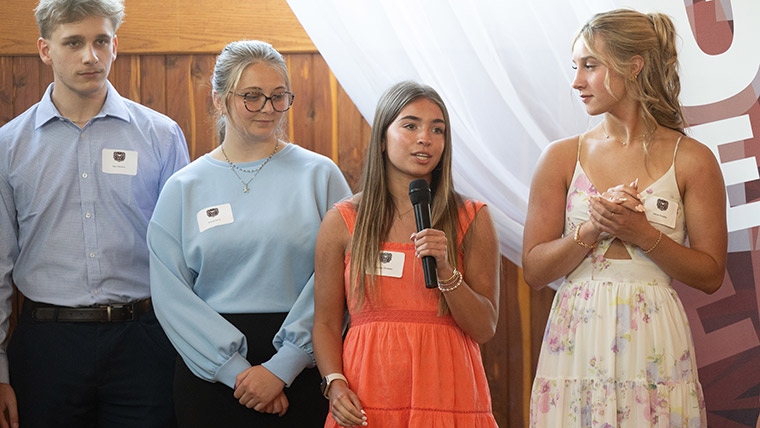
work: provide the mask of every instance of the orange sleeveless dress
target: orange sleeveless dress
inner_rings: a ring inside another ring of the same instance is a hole
[[[367,416],[368,427],[461,428],[497,427],[491,408],[491,398],[478,344],[459,328],[451,315],[437,316],[440,290],[425,288],[421,261],[415,257],[414,243],[381,243],[382,252],[404,253],[403,272],[401,277],[380,276],[376,278],[376,295],[365,298],[365,304],[360,308],[349,299],[348,307],[351,318],[343,349],[343,368],[350,387],[359,397]],[[459,245],[477,211],[485,204],[467,200],[459,210]],[[350,202],[344,201],[336,205],[352,236],[357,212]],[[349,254],[345,261],[344,281],[347,295],[349,286],[350,258]],[[332,416],[328,416],[325,427],[338,427]],[[460,266],[463,254],[459,254]]]

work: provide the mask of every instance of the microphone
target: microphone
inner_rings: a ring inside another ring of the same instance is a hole
[[[411,182],[409,186],[409,194],[410,200],[413,206],[417,230],[418,233],[424,229],[431,228],[431,218],[430,205],[432,197],[428,182],[424,179],[416,179]],[[437,288],[437,281],[438,283],[436,261],[434,257],[430,256],[423,256],[422,262],[426,288]]]

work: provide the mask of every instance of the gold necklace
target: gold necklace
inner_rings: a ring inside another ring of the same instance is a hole
[[[223,143],[220,147],[222,152],[225,159],[229,165],[232,171],[238,179],[244,186],[243,193],[249,193],[249,185],[256,177],[261,170],[272,158],[277,151],[279,144],[279,140],[277,140],[273,151],[272,152],[261,165],[251,170],[242,169],[230,161],[223,148]],[[253,175],[247,182],[242,179],[236,170],[243,172],[249,173],[253,173]]]
[[[624,145],[625,146],[627,146],[629,141],[639,139],[644,137],[643,133],[641,136],[633,138],[628,141],[624,141],[610,135],[607,131],[605,125],[605,121],[602,121],[601,124],[602,129],[605,135],[606,140],[607,139],[611,139],[610,138]]]
[[[407,210],[403,213],[400,213],[398,209],[396,209],[397,215],[397,217],[399,220],[406,215],[412,211],[414,207],[413,206]]]

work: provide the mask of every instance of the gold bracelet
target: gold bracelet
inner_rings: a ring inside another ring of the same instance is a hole
[[[663,231],[659,231],[659,234],[657,239],[652,246],[648,249],[644,250],[642,249],[645,254],[647,254],[654,250],[659,244],[661,241],[663,235]]]
[[[457,277],[458,273],[456,267],[453,271],[453,272],[452,276],[444,281],[438,281],[438,285],[440,286],[444,286],[445,287],[450,285],[453,284]]]
[[[447,287],[442,287],[439,283],[438,288],[441,292],[446,293],[452,291],[456,289],[460,286],[463,281],[463,276],[460,271],[459,273],[457,270],[457,276],[458,278],[456,282],[453,286]]]
[[[588,244],[582,241],[579,236],[580,230],[582,226],[586,222],[583,222],[579,224],[575,230],[574,237],[574,241],[579,245],[582,247],[590,250],[595,248],[597,244],[596,242],[593,244]]]

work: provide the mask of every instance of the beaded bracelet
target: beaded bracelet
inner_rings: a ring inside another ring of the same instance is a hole
[[[582,241],[579,235],[582,225],[586,223],[584,222],[580,224],[579,224],[577,228],[575,230],[574,237],[574,241],[579,245],[582,247],[590,250],[595,248],[597,244],[596,242],[593,244],[588,244]]]
[[[647,254],[654,250],[659,244],[661,241],[663,235],[663,231],[659,231],[659,234],[657,239],[653,245],[648,249],[644,250],[642,249],[645,254]]]
[[[438,281],[438,285],[440,286],[447,287],[451,285],[456,281],[459,271],[455,268],[451,277],[443,281]]]
[[[456,271],[456,274],[457,278],[456,283],[452,286],[448,287],[444,287],[439,282],[438,286],[438,288],[442,293],[450,292],[456,289],[460,286],[463,281],[463,276],[460,272]]]

